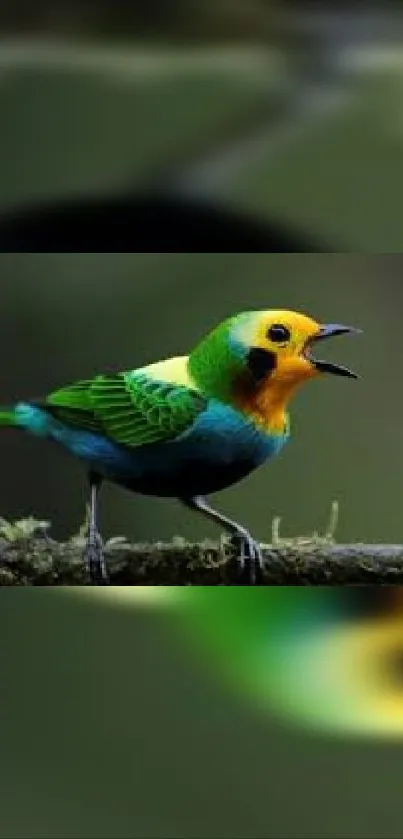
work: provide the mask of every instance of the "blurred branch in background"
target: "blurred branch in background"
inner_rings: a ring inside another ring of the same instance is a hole
[[[125,39],[135,37],[177,42],[196,40],[231,40],[269,36],[278,1],[274,0],[206,0],[202,3],[197,0],[149,0],[145,2],[128,2],[124,0],[38,0],[34,4],[27,0],[3,0],[0,11],[0,27],[9,31],[45,32],[91,36],[117,37]]]
[[[284,221],[276,220],[270,224],[256,214],[244,214],[217,201],[198,201],[187,196],[156,189],[147,191],[118,191],[98,197],[92,196],[56,202],[47,202],[0,214],[0,251],[11,252],[120,251],[162,251],[215,252],[219,251],[266,252],[334,252],[338,250],[321,240],[317,241],[310,233],[293,227]]]
[[[137,237],[136,220],[128,204],[117,213],[119,199],[136,201],[139,190],[152,189],[157,214],[161,191],[167,192],[174,203],[183,193],[198,212],[202,201],[208,214],[210,200],[225,212],[236,212],[248,222],[265,224],[267,236],[261,250],[298,250],[299,234],[307,243],[301,250],[401,250],[400,218],[403,172],[399,128],[396,124],[402,86],[393,58],[402,54],[403,14],[397,3],[347,2],[338,5],[286,0],[154,0],[132,3],[109,0],[38,0],[36,4],[14,0],[0,5],[2,83],[0,93],[5,139],[0,165],[2,220],[18,226],[4,229],[2,249],[41,250],[32,239],[49,237],[48,250],[86,249],[107,250],[147,248],[154,237],[154,250],[167,249],[166,239],[159,239],[160,228],[149,221],[144,242],[144,227]],[[191,238],[181,231],[182,218],[179,209],[176,224],[177,240],[171,249],[238,250],[243,247],[234,228],[229,241],[226,236]],[[54,209],[61,213],[66,201],[65,240],[54,240],[48,226]],[[286,245],[280,248],[270,227],[280,225]],[[123,241],[114,239],[113,230],[132,229]],[[96,203],[112,224],[99,225]],[[386,80],[377,72],[386,57]],[[42,231],[35,227],[35,213],[39,213]],[[197,218],[194,226],[203,234],[202,222]],[[29,126],[29,155],[24,141]],[[359,198],[366,191],[365,207]],[[215,223],[213,208],[209,226]]]

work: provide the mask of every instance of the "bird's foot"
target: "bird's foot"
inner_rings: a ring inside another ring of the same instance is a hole
[[[89,574],[92,585],[109,585],[109,577],[107,571],[102,538],[97,531],[89,533],[85,549],[84,548],[83,558]]]
[[[237,549],[238,553],[238,560],[240,572],[237,585],[261,585],[263,579],[264,561],[262,551],[259,544],[252,538],[248,531],[236,533],[233,537],[233,542]]]

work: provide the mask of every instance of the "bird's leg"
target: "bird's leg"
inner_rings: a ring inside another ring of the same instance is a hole
[[[187,498],[182,498],[181,501],[190,509],[200,512],[210,519],[219,524],[236,539],[239,544],[240,582],[241,585],[256,585],[260,584],[262,580],[263,560],[262,552],[260,547],[245,528],[221,513],[212,508],[203,496],[194,496]]]
[[[91,494],[90,501],[90,513],[87,534],[87,540],[84,552],[84,558],[92,583],[96,585],[109,585],[109,580],[104,555],[102,538],[98,529],[98,500],[99,492],[101,487],[102,479],[97,473],[90,472],[88,476]]]

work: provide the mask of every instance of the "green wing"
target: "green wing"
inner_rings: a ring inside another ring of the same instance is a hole
[[[122,373],[114,375],[100,375],[91,380],[80,381],[51,393],[40,405],[62,422],[70,426],[104,434],[116,442],[132,447],[154,442],[173,439],[190,427],[200,412],[204,410],[208,401],[198,392],[187,387],[154,380],[143,373]]]

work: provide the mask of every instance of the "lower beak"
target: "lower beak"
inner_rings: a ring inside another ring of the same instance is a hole
[[[358,379],[358,375],[347,367],[315,358],[311,353],[311,347],[318,342],[327,338],[347,334],[359,334],[361,330],[351,327],[338,324],[328,324],[323,326],[317,334],[313,338],[308,341],[305,351],[305,357],[315,366],[318,371],[325,373],[330,373],[347,377]]]

